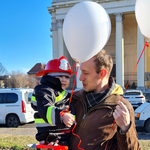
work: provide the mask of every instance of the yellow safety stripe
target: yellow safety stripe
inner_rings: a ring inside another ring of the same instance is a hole
[[[55,103],[61,100],[64,96],[65,95],[65,91],[63,91],[60,95],[55,98]]]
[[[32,96],[31,99],[32,101],[37,102],[35,96]]]
[[[48,106],[46,117],[48,121],[49,124],[53,125],[52,120],[52,115],[51,117],[52,110],[54,107],[55,106],[50,106],[49,108]]]
[[[63,91],[60,95],[55,98],[55,102],[57,102],[61,100],[65,94],[65,91]],[[32,96],[31,99],[32,101],[37,102],[35,96]]]
[[[45,121],[41,118],[36,118],[35,121],[35,123],[45,123]]]

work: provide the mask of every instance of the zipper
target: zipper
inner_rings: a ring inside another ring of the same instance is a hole
[[[85,119],[86,115],[85,113],[82,119],[82,121]]]
[[[83,129],[84,127],[85,129],[85,127],[89,120],[85,120],[86,116],[91,112],[98,109],[103,108],[109,108],[106,106],[102,106],[100,107],[96,105],[97,106],[92,107],[88,112],[86,110],[86,113],[84,115],[80,124],[80,128],[79,126],[77,133],[79,133],[80,138],[81,137],[83,133],[83,130],[81,130],[81,125]],[[87,107],[86,106],[86,108],[87,108]],[[82,144],[82,141],[81,142]]]
[[[85,109],[84,114],[82,120],[83,121],[88,114],[93,111],[100,108],[110,108],[110,106],[117,106],[115,104],[111,104],[107,105],[106,103],[106,105],[102,105],[101,103],[98,104],[93,107],[87,112],[87,106],[85,102],[86,101],[80,101],[84,103],[83,106],[85,106]],[[81,121],[81,123],[82,123],[82,122]]]
[[[83,122],[88,114],[93,111],[101,108],[110,108],[108,106],[104,106],[103,104],[103,106],[99,105],[97,105],[93,107],[87,112],[86,110],[86,112],[83,116],[82,120],[80,124],[80,127],[83,123]],[[85,123],[86,125],[87,120]]]
[[[81,125],[84,129],[86,125],[89,120],[85,120],[86,116],[93,110],[95,109],[95,107],[90,109],[87,113],[87,107],[85,101],[84,103],[85,105],[84,110],[84,114],[82,118],[82,120],[80,124],[80,127],[78,128],[78,132],[81,138],[83,131],[82,129],[81,131]],[[83,103],[82,104],[83,106]],[[82,141],[81,140],[81,142],[82,142]]]

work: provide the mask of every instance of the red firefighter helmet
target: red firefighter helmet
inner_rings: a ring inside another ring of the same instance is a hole
[[[46,66],[45,69],[46,70],[38,71],[40,72],[36,73],[36,76],[41,76],[45,75],[49,73],[56,72],[62,72],[69,73],[70,76],[74,74],[74,73],[71,69],[71,67],[67,59],[68,58],[66,58],[63,56],[58,59],[54,59],[49,61]]]

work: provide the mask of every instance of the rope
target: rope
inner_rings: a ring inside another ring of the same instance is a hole
[[[77,62],[76,62],[73,67],[73,70],[76,64],[76,68],[77,67],[74,81],[71,94],[69,102],[69,106],[67,110],[64,110],[60,112],[60,115],[63,116],[65,112],[68,112],[69,114],[69,108],[72,100],[73,92],[73,91],[75,87],[76,79],[79,67],[79,63]],[[74,133],[73,132],[77,124],[76,120],[75,119],[75,123],[72,129],[72,134],[78,137],[79,138],[79,142],[77,146],[78,149],[83,150],[85,150],[79,147],[81,143],[81,139],[80,136]]]
[[[123,94],[124,94],[127,88],[134,73],[137,67],[137,65],[138,65],[141,58],[146,47],[148,47],[150,46],[146,43],[148,42],[145,42],[145,45],[142,51],[136,64],[130,78],[126,86]],[[109,135],[110,135],[112,131],[115,124],[115,121],[114,121],[111,129]],[[105,145],[105,150],[107,150],[107,146],[108,146],[109,141],[108,139],[106,146]],[[123,96],[121,96],[120,101],[122,100]]]

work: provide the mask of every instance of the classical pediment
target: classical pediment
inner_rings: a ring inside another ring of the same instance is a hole
[[[93,0],[93,2],[97,2],[97,3],[102,5],[104,7],[108,14],[111,14],[123,12],[125,13],[132,12],[135,10],[135,4],[136,0]],[[56,17],[56,19],[64,19],[65,16],[69,9],[75,5],[76,4],[80,2],[85,1],[86,0],[53,0],[52,4],[51,2],[51,7],[48,7],[48,10],[50,14],[55,13]]]

